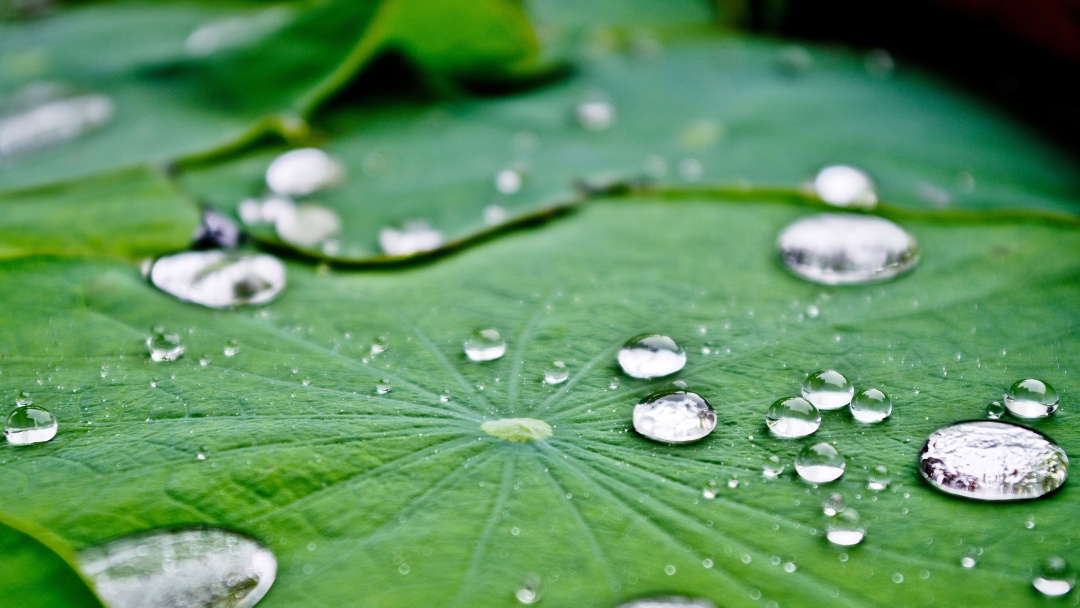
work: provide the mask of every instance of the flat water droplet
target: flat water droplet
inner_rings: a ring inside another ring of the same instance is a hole
[[[988,404],[986,412],[989,419],[999,419],[1003,417],[1007,411],[1004,405],[997,401],[995,401]]]
[[[589,131],[597,132],[606,130],[612,127],[615,123],[616,114],[614,106],[609,102],[605,100],[591,100],[579,104],[575,109],[575,115],[580,126]]]
[[[1031,419],[1046,417],[1057,411],[1059,400],[1057,393],[1048,383],[1035,379],[1026,379],[1014,383],[1008,390],[1004,396],[1004,405],[1010,413],[1018,417]]]
[[[883,392],[874,388],[860,390],[850,401],[850,411],[853,417],[860,422],[867,423],[875,423],[885,420],[892,414],[892,400]]]
[[[436,249],[444,243],[444,237],[441,232],[431,227],[427,222],[418,220],[404,223],[401,228],[389,227],[383,228],[379,234],[380,247],[385,254],[392,256],[401,256],[418,254]]]
[[[890,279],[913,268],[918,261],[919,251],[915,239],[893,222],[873,216],[848,214],[821,214],[799,220],[788,226],[780,235],[777,244],[784,262],[791,272],[808,281],[827,285],[862,284]]]
[[[836,448],[829,444],[823,442],[804,447],[797,455],[795,461],[795,470],[801,478],[812,483],[825,483],[833,481],[841,477],[846,469],[846,461]]]
[[[566,381],[569,377],[569,373],[565,364],[561,361],[553,361],[544,371],[544,383],[551,385],[556,385]]]
[[[321,150],[314,148],[303,148],[287,152],[278,157],[271,163],[266,172],[266,183],[273,192],[284,196],[304,196],[340,184],[344,178],[344,170],[340,163]]]
[[[634,408],[633,417],[634,428],[639,433],[653,440],[670,443],[681,443],[699,440],[713,431],[716,425],[716,414],[709,402],[697,393],[686,391],[662,391],[648,396]]]
[[[475,330],[466,340],[464,344],[464,352],[470,360],[478,362],[490,361],[501,358],[506,352],[507,344],[498,331],[493,328]]]
[[[160,328],[154,328],[145,341],[151,359],[156,362],[164,362],[175,361],[184,353],[185,349],[183,345],[179,334],[172,332],[167,332]]]
[[[1063,449],[1042,433],[1014,424],[997,421],[969,421],[943,427],[930,435],[919,453],[919,469],[923,476],[936,488],[950,494],[979,500],[998,501],[1038,498],[1060,487],[1067,478],[1068,458]]]
[[[881,491],[887,489],[891,481],[891,475],[886,467],[880,465],[873,468],[868,475],[867,484],[867,488],[873,491]]]
[[[16,445],[31,445],[49,441],[57,434],[58,426],[56,418],[45,408],[27,405],[18,407],[7,417],[4,426],[4,431],[7,441]]]
[[[873,181],[867,173],[855,167],[844,165],[835,165],[821,169],[814,181],[814,189],[817,195],[825,202],[835,206],[865,209],[871,209],[877,205],[877,198],[876,191]]]
[[[1055,597],[1061,596],[1071,591],[1076,584],[1076,574],[1062,557],[1056,556],[1051,556],[1042,565],[1037,576],[1033,580],[1033,586],[1041,593],[1046,596]]]
[[[325,206],[312,204],[295,205],[291,211],[278,214],[274,223],[276,232],[279,238],[288,243],[301,247],[313,247],[321,244],[340,232],[342,227],[342,221],[337,212]]]
[[[845,501],[843,495],[837,492],[833,492],[828,495],[822,504],[822,511],[827,516],[832,517],[845,510]]]
[[[530,418],[508,418],[487,421],[481,424],[481,429],[487,434],[502,440],[514,443],[524,443],[543,440],[552,436],[553,430],[549,424],[541,420]]]
[[[821,414],[815,406],[805,399],[798,397],[789,397],[774,402],[768,409],[765,416],[766,423],[772,434],[778,437],[787,438],[794,438],[807,436],[818,430],[821,420]]]
[[[24,391],[17,391],[15,398],[15,402],[17,406],[24,406],[31,405],[33,401],[32,396],[28,392]]]
[[[624,373],[634,378],[647,379],[666,376],[679,371],[684,367],[687,359],[685,352],[674,340],[667,336],[656,334],[648,334],[635,337],[627,341],[618,353],[618,361]]]
[[[772,455],[765,459],[762,469],[762,476],[766,479],[775,479],[781,476],[786,468],[786,465],[782,462],[778,456]]]
[[[234,339],[230,339],[226,341],[223,351],[225,356],[229,357],[233,357],[237,355],[240,350],[240,346],[238,340]]]
[[[835,410],[850,405],[854,392],[854,388],[845,376],[834,370],[823,370],[810,375],[804,382],[802,386],[802,396],[820,410]]]
[[[864,539],[866,531],[859,514],[854,509],[848,508],[831,517],[825,525],[826,538],[831,543],[841,546],[851,546],[859,544]]]
[[[644,598],[630,601],[619,605],[617,608],[716,608],[715,604],[709,600],[700,598],[694,598],[674,596],[658,596],[656,597]]]
[[[270,551],[253,540],[234,533],[215,529],[157,531],[121,539],[82,551],[78,556],[79,567],[93,582],[99,595],[110,608],[142,608],[148,606],[159,608],[249,608],[263,598],[275,580],[277,569],[276,559]]]
[[[109,97],[98,94],[77,94],[68,87],[55,83],[37,83],[32,84],[9,96],[0,99],[0,164],[11,158],[41,149],[74,140],[107,124],[113,118],[114,106]]]
[[[156,287],[182,300],[213,308],[226,308],[243,305],[260,305],[270,302],[280,294],[286,283],[286,271],[283,263],[271,255],[213,250],[211,251],[187,252],[159,258],[155,263],[151,272],[151,280]]]

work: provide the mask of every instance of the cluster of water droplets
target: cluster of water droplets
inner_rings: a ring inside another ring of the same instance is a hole
[[[768,408],[765,416],[766,424],[774,436],[785,438],[795,438],[808,436],[819,429],[822,419],[821,411],[837,410],[847,407],[854,418],[859,422],[872,423],[883,421],[892,414],[892,400],[883,392],[875,388],[862,389],[856,394],[854,387],[844,375],[834,370],[824,370],[809,375],[802,385],[801,397],[780,398]]]

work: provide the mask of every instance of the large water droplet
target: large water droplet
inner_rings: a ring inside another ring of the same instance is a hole
[[[772,433],[778,437],[789,438],[803,437],[811,434],[818,430],[821,420],[821,414],[815,406],[805,399],[798,397],[789,397],[774,402],[768,409],[765,416],[766,423]]]
[[[336,211],[324,206],[312,204],[293,206],[291,211],[280,213],[276,217],[275,230],[280,239],[288,243],[302,247],[312,247],[320,244],[340,232],[342,225],[340,217]]]
[[[544,376],[543,380],[545,384],[553,385],[560,384],[568,379],[569,373],[564,362],[560,361],[553,361],[544,371]]]
[[[1037,576],[1033,580],[1033,586],[1044,595],[1052,597],[1061,596],[1071,591],[1076,582],[1076,575],[1064,559],[1058,556],[1051,556],[1042,565]]]
[[[877,197],[873,181],[867,173],[855,167],[844,165],[836,165],[822,168],[814,180],[814,190],[822,200],[834,206],[871,209],[877,204]]]
[[[80,568],[94,583],[97,592],[110,608],[192,608],[248,608],[256,604],[267,593],[276,578],[277,564],[273,553],[255,541],[235,533],[213,529],[158,531],[120,539],[79,552],[78,559]]]
[[[270,255],[212,250],[214,251],[187,252],[159,258],[151,270],[151,282],[160,289],[182,300],[213,308],[225,308],[242,305],[260,305],[275,299],[286,286],[286,267],[276,258]]]
[[[810,375],[803,383],[801,392],[804,398],[820,410],[833,410],[842,408],[850,404],[854,393],[854,388],[845,376],[834,370],[823,370]]]
[[[591,100],[579,104],[575,109],[575,115],[579,124],[588,131],[603,131],[612,127],[615,123],[615,119],[616,115],[614,106],[609,102],[605,100]]]
[[[436,249],[444,243],[444,235],[439,231],[433,228],[425,221],[418,220],[406,222],[400,228],[390,227],[383,228],[379,234],[379,242],[382,250],[386,255],[397,256],[412,255]]]
[[[303,148],[287,152],[278,157],[271,163],[266,172],[266,182],[272,191],[283,196],[304,196],[341,183],[344,177],[344,170],[340,163],[321,150],[314,148]]]
[[[637,432],[653,440],[670,443],[681,443],[699,440],[713,431],[716,425],[716,414],[709,402],[697,393],[686,391],[676,390],[653,393],[636,405],[633,414],[633,424]]]
[[[475,330],[464,342],[464,352],[470,360],[479,362],[495,360],[500,358],[505,354],[507,346],[506,342],[498,331],[493,328]]]
[[[859,391],[852,399],[850,405],[850,412],[855,419],[864,423],[875,423],[884,420],[890,416],[892,411],[892,403],[890,398],[884,393],[878,389],[870,388]]]
[[[895,223],[874,216],[847,214],[821,214],[799,220],[788,226],[779,237],[778,246],[785,265],[797,276],[812,282],[830,285],[859,284],[890,279],[914,267],[920,255],[914,238]]]
[[[685,352],[673,339],[667,336],[656,334],[648,334],[632,338],[625,343],[618,353],[618,361],[623,371],[628,375],[635,378],[646,379],[666,376],[679,371],[684,367],[687,359]]]
[[[804,447],[797,455],[795,461],[796,471],[801,478],[812,483],[825,483],[833,481],[841,477],[846,467],[846,461],[836,448],[829,444],[823,442]]]
[[[716,608],[715,604],[709,600],[701,598],[694,598],[674,596],[659,596],[657,597],[645,598],[634,600],[621,604],[616,608]]]
[[[184,353],[185,349],[183,345],[179,334],[172,332],[168,332],[158,326],[151,330],[151,334],[147,337],[145,342],[152,360],[156,362],[171,361],[175,361]]]
[[[50,440],[57,434],[58,426],[56,418],[45,408],[27,405],[18,407],[7,417],[4,426],[4,431],[7,441],[16,445],[28,445],[46,442]]]
[[[1004,405],[1013,415],[1023,418],[1040,418],[1048,416],[1057,410],[1059,399],[1057,393],[1048,383],[1035,379],[1026,379],[1014,383],[1008,390],[1004,396]]]
[[[943,427],[930,435],[919,454],[919,468],[923,476],[935,487],[947,493],[974,499],[996,501],[1029,499],[1040,497],[1060,487],[1067,478],[1068,458],[1063,449],[1042,433],[1014,424],[997,421],[969,421]]]
[[[831,543],[842,546],[851,546],[859,544],[864,538],[866,532],[860,516],[854,509],[847,508],[831,517],[825,525],[826,538]]]
[[[96,94],[78,95],[68,87],[60,84],[43,82],[30,85],[11,95],[0,99],[0,163],[9,158],[50,146],[73,140],[108,123],[114,115],[114,105],[107,96]]]

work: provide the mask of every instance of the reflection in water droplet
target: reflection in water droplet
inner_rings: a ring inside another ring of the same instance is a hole
[[[1004,405],[1000,402],[994,401],[987,405],[987,417],[991,419],[999,419],[1003,417],[1007,411]]]
[[[697,393],[686,391],[662,391],[648,396],[634,408],[633,417],[634,428],[639,433],[653,440],[670,443],[681,443],[699,440],[713,431],[716,425],[716,414],[709,402]]]
[[[762,476],[766,479],[775,479],[781,476],[786,468],[786,465],[780,460],[778,456],[772,455],[766,458],[762,468]]]
[[[224,355],[228,357],[232,357],[237,355],[240,351],[240,347],[239,342],[235,339],[230,339],[226,341],[224,348]]]
[[[539,577],[535,575],[529,575],[519,588],[515,592],[515,597],[520,603],[528,605],[536,602],[540,599],[539,588],[541,582]]]
[[[1063,595],[1071,591],[1076,582],[1076,574],[1062,557],[1056,556],[1050,556],[1042,565],[1037,576],[1032,581],[1035,588],[1045,596],[1055,597]]]
[[[852,399],[854,392],[854,388],[845,376],[834,370],[823,370],[810,375],[803,383],[801,392],[804,398],[821,410],[834,410],[848,406]]]
[[[15,445],[28,445],[41,443],[49,441],[57,434],[58,426],[56,418],[45,408],[27,405],[18,407],[7,417],[4,426],[4,433],[7,441]]]
[[[24,391],[17,391],[15,398],[15,402],[17,406],[22,406],[31,405],[33,401],[32,396],[28,392]]]
[[[1048,416],[1057,410],[1059,399],[1057,393],[1049,384],[1036,379],[1025,379],[1015,383],[1009,388],[1004,397],[1004,405],[1012,415],[1023,418],[1039,418]]]
[[[505,354],[507,346],[506,342],[495,328],[487,328],[474,331],[464,342],[464,352],[470,360],[478,362],[489,361],[501,358]]]
[[[276,559],[270,551],[255,541],[234,533],[213,529],[158,531],[120,539],[79,552],[78,559],[80,568],[93,582],[98,593],[110,608],[143,608],[149,606],[157,608],[249,608],[263,598],[275,580],[277,569]]]
[[[890,279],[914,267],[919,257],[918,247],[914,238],[893,222],[873,216],[848,214],[821,214],[799,220],[788,226],[779,237],[778,246],[784,262],[788,269],[798,276],[812,282],[829,285],[860,284]]]
[[[606,130],[612,127],[615,123],[616,114],[614,106],[610,102],[603,100],[591,100],[579,104],[575,109],[575,115],[579,124],[587,130],[596,132]]]
[[[180,357],[184,352],[185,348],[182,343],[179,334],[171,332],[167,332],[161,328],[152,328],[151,335],[147,337],[145,342],[147,346],[151,359],[156,362],[170,361],[174,361]]]
[[[835,165],[821,169],[814,181],[814,190],[822,200],[834,206],[867,209],[872,209],[877,203],[877,196],[873,181],[867,173],[855,167],[844,165]]]
[[[73,140],[106,124],[113,118],[114,105],[107,96],[95,94],[77,95],[70,88],[60,84],[43,82],[30,85],[11,95],[0,99],[0,166],[7,159],[43,148]]]
[[[832,517],[845,510],[845,503],[843,495],[838,492],[833,492],[828,495],[822,504],[822,511],[827,516]]]
[[[833,481],[842,476],[846,467],[846,460],[833,445],[823,442],[804,447],[797,455],[795,461],[795,468],[800,477],[811,483],[825,483]]]
[[[873,491],[880,491],[886,489],[891,482],[891,475],[886,467],[880,465],[873,468],[868,475],[867,484],[867,488]]]
[[[320,244],[340,232],[342,225],[340,217],[334,210],[320,205],[310,204],[296,205],[290,211],[279,213],[274,224],[277,236],[286,242],[301,247],[312,247]]]
[[[379,242],[382,250],[386,255],[397,256],[412,255],[436,249],[444,243],[444,237],[441,232],[431,227],[427,222],[418,220],[406,222],[400,228],[388,227],[383,228],[379,234]]]
[[[655,334],[648,334],[632,338],[625,343],[618,353],[618,361],[623,371],[628,375],[635,378],[646,379],[665,376],[675,373],[683,368],[687,359],[685,352],[674,340],[667,336]]]
[[[892,411],[892,403],[890,398],[884,393],[878,389],[870,388],[862,390],[855,394],[850,403],[850,411],[853,417],[860,422],[867,423],[875,423],[884,420],[890,416]]]
[[[634,600],[621,604],[616,608],[716,608],[715,604],[707,599],[672,596],[659,596],[657,597],[645,598]]]
[[[275,299],[285,287],[286,279],[285,266],[276,258],[270,255],[212,250],[214,251],[187,252],[159,258],[155,263],[151,272],[151,280],[156,287],[182,300],[213,308],[225,308],[242,305],[261,305]]]
[[[544,371],[544,376],[543,380],[545,384],[553,385],[560,384],[568,379],[569,373],[565,364],[561,361],[553,361]]]
[[[919,469],[923,476],[935,487],[947,493],[974,499],[996,501],[1038,498],[1060,487],[1067,478],[1068,458],[1064,451],[1048,437],[1036,431],[1014,424],[997,421],[972,421],[958,423],[939,429],[930,435],[919,454]]]
[[[774,402],[768,409],[765,416],[766,423],[771,432],[776,436],[784,438],[794,438],[807,436],[818,430],[821,420],[821,415],[815,406],[805,399],[798,397],[789,397]]]
[[[854,509],[846,508],[830,518],[825,525],[826,537],[828,541],[836,545],[845,546],[852,546],[858,544],[864,539],[866,531],[859,514]]]
[[[340,184],[344,178],[344,170],[340,163],[321,150],[314,148],[302,148],[287,152],[279,156],[271,163],[266,172],[266,182],[272,191],[282,196],[304,196]]]

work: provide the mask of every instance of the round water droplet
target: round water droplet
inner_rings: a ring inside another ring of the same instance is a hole
[[[810,375],[804,382],[802,386],[802,396],[820,410],[833,410],[842,408],[850,404],[854,393],[854,388],[845,376],[834,370],[823,370]]]
[[[890,279],[914,267],[919,257],[919,250],[914,238],[893,222],[873,216],[848,214],[821,214],[799,220],[788,226],[778,238],[778,247],[786,267],[796,275],[811,282],[830,285],[861,284]]]
[[[506,342],[498,331],[493,328],[475,330],[466,340],[464,344],[464,352],[470,360],[480,362],[498,359],[505,354],[507,346]]]
[[[983,549],[976,547],[969,547],[965,550],[965,554],[961,558],[960,563],[963,568],[968,569],[974,568],[977,565],[979,556],[981,556]]]
[[[888,488],[892,478],[887,468],[880,465],[873,468],[868,475],[867,484],[867,488],[873,491],[880,491]]]
[[[841,546],[851,546],[859,544],[864,539],[866,531],[859,514],[854,509],[848,508],[831,517],[825,525],[826,538],[831,543]]]
[[[418,220],[404,223],[401,228],[389,227],[383,228],[379,234],[380,247],[385,254],[392,256],[400,256],[413,255],[433,250],[441,246],[445,239],[441,232],[431,227],[427,222]]]
[[[522,174],[514,169],[509,168],[499,171],[496,175],[495,180],[495,189],[500,193],[506,195],[513,195],[520,191],[523,185],[524,179]]]
[[[884,420],[890,416],[892,411],[892,403],[890,398],[884,393],[878,389],[870,388],[859,391],[852,399],[850,405],[850,411],[853,417],[860,422],[867,423],[875,423]]]
[[[867,209],[872,209],[877,203],[876,190],[873,181],[867,173],[855,167],[844,165],[835,165],[822,168],[814,180],[814,190],[822,200],[834,206]]]
[[[389,380],[384,378],[379,381],[376,385],[376,390],[377,394],[381,395],[386,394],[390,392],[392,388],[391,384]]]
[[[569,373],[565,364],[561,361],[553,361],[544,371],[544,376],[543,380],[545,384],[553,385],[560,384],[568,379]]]
[[[515,592],[515,597],[520,603],[528,605],[536,602],[540,599],[539,588],[541,582],[539,577],[535,575],[530,575],[525,580],[521,586]]]
[[[845,501],[843,495],[837,492],[833,492],[828,495],[822,504],[822,511],[827,516],[832,517],[845,510]]]
[[[1062,596],[1072,590],[1076,582],[1076,574],[1063,558],[1056,556],[1050,556],[1042,565],[1037,575],[1032,581],[1035,588],[1044,595],[1052,597]]]
[[[44,408],[26,405],[18,407],[7,417],[4,426],[4,431],[7,441],[16,445],[31,445],[49,441],[57,434],[58,426],[56,418]]]
[[[614,106],[609,102],[605,100],[591,100],[579,104],[575,109],[575,115],[579,124],[587,130],[596,132],[606,130],[612,127],[615,123],[616,114]]]
[[[919,469],[923,476],[936,488],[950,494],[980,500],[999,501],[1038,498],[1060,487],[1067,478],[1068,458],[1063,449],[1042,433],[1014,424],[997,421],[969,421],[943,427],[930,435],[919,453]]]
[[[301,247],[315,247],[341,231],[342,225],[341,219],[337,212],[327,207],[313,204],[295,205],[291,211],[278,214],[274,222],[275,230],[279,238],[288,243]]]
[[[1026,379],[1017,382],[1009,388],[1004,397],[1004,405],[1010,413],[1018,417],[1031,419],[1049,416],[1057,410],[1059,399],[1057,393],[1048,383],[1035,379]]]
[[[303,196],[341,183],[344,177],[344,170],[340,163],[321,150],[314,148],[304,148],[290,151],[278,157],[271,163],[266,172],[266,183],[274,193],[286,196]]]
[[[794,438],[807,436],[818,430],[821,420],[821,414],[815,406],[805,399],[798,397],[789,397],[774,402],[768,409],[765,416],[766,423],[771,432],[776,436],[784,438]]]
[[[286,271],[283,263],[271,255],[211,250],[213,251],[186,252],[160,258],[155,263],[151,272],[151,280],[156,287],[182,300],[213,308],[226,308],[243,305],[260,305],[272,301],[281,293],[286,283]]]
[[[99,595],[110,608],[142,608],[148,606],[159,608],[250,608],[263,598],[275,580],[278,565],[273,553],[255,541],[235,533],[214,529],[156,531],[117,540],[80,552],[78,556],[80,570],[92,580]]]
[[[632,338],[625,343],[618,353],[618,361],[624,373],[634,378],[647,379],[666,376],[679,371],[684,367],[687,359],[685,352],[673,339],[667,336],[656,334],[648,334]]]
[[[694,598],[674,596],[657,596],[659,597],[642,598],[621,604],[616,608],[716,608],[715,604],[709,600],[700,598]]]
[[[765,459],[762,469],[762,476],[766,479],[775,479],[781,476],[786,468],[786,465],[782,462],[778,456],[772,455]]]
[[[640,403],[636,405],[633,414],[633,424],[637,432],[653,440],[670,443],[683,443],[699,440],[713,431],[716,425],[716,414],[709,402],[697,393],[686,391],[662,391],[648,396]]]
[[[146,343],[151,359],[156,362],[171,361],[175,361],[184,353],[185,349],[181,341],[179,334],[171,332],[167,332],[160,328],[154,328],[146,339]]]
[[[1007,411],[1004,405],[997,401],[995,401],[988,404],[986,412],[989,419],[999,419],[1003,417]]]
[[[795,470],[801,478],[812,483],[825,483],[833,481],[841,477],[846,469],[846,461],[836,448],[829,444],[823,442],[804,447],[797,455],[795,461]]]
[[[32,396],[28,392],[24,391],[17,391],[15,398],[15,402],[17,406],[24,406],[31,405],[33,401]]]

